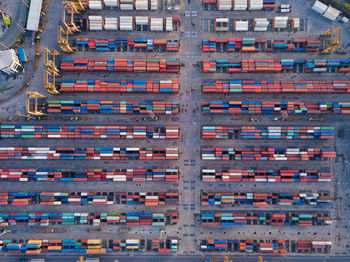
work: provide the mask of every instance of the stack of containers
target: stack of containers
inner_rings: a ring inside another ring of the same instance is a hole
[[[207,182],[273,182],[329,182],[333,179],[334,174],[329,171],[329,169],[316,170],[288,170],[284,169],[280,170],[260,170],[248,169],[244,170],[210,169],[201,169],[201,175],[202,181]]]
[[[173,18],[171,17],[166,17],[165,26],[165,30],[168,32],[172,32],[173,30]]]
[[[150,0],[150,9],[153,10],[157,10],[158,8],[158,0]]]
[[[201,154],[202,160],[265,160],[275,160],[279,161],[292,160],[302,160],[306,161],[313,160],[319,161],[320,160],[328,160],[336,157],[336,153],[333,149],[325,148],[307,148],[303,149],[299,148],[220,148],[222,147],[211,148],[203,147],[201,150]]]
[[[275,17],[272,22],[272,27],[276,29],[283,29],[287,28],[288,24],[288,17],[284,16],[286,17]]]
[[[30,181],[37,181],[42,182],[47,181],[51,182],[55,181],[66,182],[80,181],[78,182],[89,181],[103,181],[126,182],[128,181],[139,182],[159,181],[174,182],[178,181],[179,177],[179,170],[174,168],[160,169],[145,168],[143,169],[100,169],[75,169],[71,170],[59,169],[49,169],[39,168],[37,169],[0,169],[0,181],[19,181],[23,182]]]
[[[136,26],[147,27],[148,29],[149,20],[148,16],[136,16],[135,19],[135,24]]]
[[[300,18],[292,18],[291,27],[293,29],[299,29],[300,27]]]
[[[103,8],[102,1],[100,0],[89,0],[88,4],[89,8],[89,9],[94,10],[102,10]]]
[[[164,27],[164,25],[163,18],[157,18],[151,17],[150,26],[150,30],[153,31],[163,31]],[[168,25],[168,24],[169,23],[165,24]]]
[[[118,30],[118,18],[114,17],[106,17],[105,20],[104,29],[107,30]]]
[[[201,206],[216,205],[252,205],[258,207],[266,207],[270,205],[290,206],[295,205],[306,205],[313,206],[326,207],[333,206],[333,197],[331,197],[329,193],[290,193],[286,192],[280,193],[258,193],[232,192],[228,193],[224,192],[202,192],[201,199]]]
[[[132,31],[134,29],[133,24],[133,17],[131,16],[120,16],[119,19],[119,29],[122,31]]]
[[[262,0],[250,0],[249,10],[261,10],[263,9],[264,1]]]
[[[118,7],[118,0],[103,0],[106,8],[109,9],[114,9]]]
[[[148,0],[135,0],[135,9],[138,10],[148,10]]]
[[[256,31],[262,32],[267,31],[268,27],[270,23],[267,18],[255,18],[253,21],[253,30]]]
[[[135,1],[131,0],[120,0],[119,8],[122,10],[132,10],[134,9],[133,2]]]
[[[234,27],[235,31],[240,32],[244,31],[245,32],[249,30],[249,21],[247,20],[235,20],[234,23]]]
[[[247,10],[248,8],[248,0],[235,0],[234,3],[234,10],[236,11],[240,11]]]
[[[232,0],[218,0],[217,3],[217,9],[220,10],[231,10],[232,8]]]
[[[89,24],[89,30],[103,30],[103,20],[102,16],[91,16],[91,14],[88,18]]]

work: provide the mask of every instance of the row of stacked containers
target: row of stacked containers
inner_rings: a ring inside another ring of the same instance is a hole
[[[0,192],[0,205],[24,206],[29,205],[34,205],[38,204],[43,205],[109,205],[120,204],[122,205],[137,204],[149,206],[168,205],[177,205],[179,202],[179,192],[102,192],[104,193],[98,192],[44,192]]]
[[[318,39],[303,39],[281,40],[269,40],[265,39],[245,38],[235,38],[223,39],[209,38],[211,39],[202,40],[202,51],[205,52],[263,52],[263,50],[266,52],[319,52],[320,48],[321,41]],[[265,49],[261,49],[264,47]]]
[[[275,0],[202,0],[203,2],[204,7],[209,6],[212,8],[216,8],[213,10],[227,11],[231,10],[238,11],[261,11],[259,10],[266,11],[271,11],[275,9],[276,5]],[[212,10],[214,9],[210,9],[208,10]]]
[[[144,252],[172,253],[178,251],[178,240],[176,239],[166,238],[168,239],[99,239],[40,239],[18,240],[0,240],[0,248],[1,252],[14,253],[12,254],[21,253],[35,255],[35,254],[48,253],[71,253],[94,254],[103,254],[123,251],[125,252],[136,251],[141,253]]]
[[[64,148],[32,147],[0,147],[0,159],[17,160],[21,159],[24,160],[45,160],[49,159],[54,160],[127,160],[177,160],[179,156],[179,149],[175,147],[163,148],[154,148],[150,147],[146,148],[131,147],[127,148],[116,147],[112,148],[74,148],[70,147]]]
[[[30,169],[0,169],[0,181],[15,181],[28,182],[26,181],[51,182],[55,181],[64,182],[72,182],[95,181],[106,181],[125,182],[129,181],[134,182],[142,182],[159,181],[174,182],[178,181],[180,174],[178,168],[165,168],[155,169],[151,168],[107,169],[57,169],[39,168],[37,169],[34,168]]]
[[[203,60],[202,65],[202,73],[216,73],[220,72],[237,73],[254,73],[267,72],[271,73],[292,72],[297,69],[297,66],[302,66],[305,73],[323,73],[330,72],[334,69],[337,73],[346,73],[350,72],[350,59],[310,59],[306,60],[302,59],[298,60],[294,59],[279,59],[275,60],[271,59],[253,59],[237,60],[221,59],[217,60],[214,59],[210,60]]]
[[[307,253],[329,253],[332,243],[328,241],[318,240],[251,240],[253,239],[245,240],[232,240],[211,239],[207,240],[200,240],[200,250],[206,252],[229,252],[252,253],[263,253],[284,254],[300,252]]]
[[[331,224],[331,219],[329,213],[295,212],[294,213],[288,212],[267,212],[254,211],[250,212],[209,212],[205,213],[203,212],[200,214],[202,226],[232,226],[255,225],[262,225],[285,226],[325,226]]]
[[[146,50],[147,52],[160,51],[171,52],[175,52],[179,51],[180,45],[179,40],[156,39],[138,38],[133,39],[123,38],[111,38],[107,40],[100,40],[93,38],[77,38],[75,41],[75,46],[72,46],[76,49],[79,48],[88,48],[89,52],[95,50],[95,51],[104,52],[115,51],[119,49],[123,51],[134,50]]]
[[[119,213],[114,213],[0,213],[0,225],[5,226],[23,225],[34,226],[68,225],[92,225],[96,226],[119,225],[136,226],[140,225],[147,226],[160,226],[173,225],[178,223],[178,218],[179,216],[177,212],[155,213],[137,212]]]
[[[225,182],[245,182],[249,183],[264,182],[282,182],[286,183],[297,182],[325,182],[331,182],[334,175],[330,167],[324,167],[318,164],[312,168],[295,165],[286,167],[263,168],[253,167],[249,168],[237,166],[220,166],[219,162],[212,164],[207,160],[330,160],[336,157],[336,151],[332,148],[317,146],[309,148],[299,147],[293,144],[293,148],[286,146],[279,147],[278,143],[283,140],[289,140],[297,143],[304,140],[317,140],[323,144],[334,141],[336,132],[334,126],[310,126],[252,125],[236,126],[220,123],[221,124],[207,123],[202,126],[200,132],[202,141],[201,152],[202,164],[200,174],[201,180],[206,183]],[[329,191],[302,191],[293,189],[282,191],[260,189],[256,191],[233,191],[201,190],[201,211],[199,215],[200,222],[203,227],[240,226],[250,225],[287,226],[299,226],[303,227],[332,225],[332,217],[327,208],[333,207],[333,193]],[[257,99],[259,101],[210,101],[210,94],[237,94],[242,93],[261,94],[265,93],[278,94],[345,94],[349,92],[350,82],[336,78],[332,80],[263,80],[229,79],[220,77],[202,80],[201,89],[207,100],[202,102],[202,114],[214,115],[210,119],[218,120],[221,114],[250,114],[254,115],[275,114],[286,116],[290,114],[349,114],[349,102],[327,101],[310,102],[286,101],[268,101]],[[202,60],[202,73],[286,73],[290,72],[341,73],[350,72],[350,60],[346,58],[342,59],[252,59],[233,60],[227,59],[216,59],[211,55],[210,59]],[[258,240],[259,238],[246,240],[218,239],[214,234],[213,239],[199,239],[197,243],[200,251],[208,252],[272,253],[276,254],[299,253],[329,253],[332,244],[329,240],[304,238],[289,240]],[[202,53],[223,52],[321,52],[321,39],[309,38],[295,38],[284,40],[257,39],[253,37],[235,37],[223,39],[214,37],[202,39]],[[276,1],[251,0],[202,0],[203,10],[274,10]],[[228,18],[216,18],[214,22],[215,31],[228,31],[232,20],[234,31],[237,26],[240,31],[249,31],[251,21],[244,21]],[[266,18],[252,20],[257,31],[267,31],[271,21]],[[248,140],[274,140],[274,144],[259,147],[249,144]],[[309,206],[311,210],[316,206],[318,211],[301,211],[297,206]],[[268,206],[283,207],[283,211],[271,211]],[[245,141],[247,146],[235,146],[235,140],[239,140],[240,144]],[[291,25],[295,22],[299,22],[296,28],[300,26],[300,20],[293,19]],[[215,141],[221,145],[225,143],[224,147],[216,147]],[[281,24],[285,24],[285,19],[280,21],[277,27]],[[234,208],[224,210],[224,206]],[[241,208],[248,205],[252,206],[245,209]],[[221,207],[220,211],[212,208]],[[252,3],[258,7],[252,8]],[[250,211],[252,207],[258,210]]]

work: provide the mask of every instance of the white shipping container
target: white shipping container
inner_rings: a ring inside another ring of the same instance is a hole
[[[135,0],[135,9],[138,10],[148,10],[148,0]]]
[[[151,31],[163,31],[164,29],[163,22],[163,18],[152,18],[151,16],[151,23],[150,27]]]
[[[88,5],[89,9],[94,10],[101,10],[103,9],[102,2],[101,0],[90,0],[88,3]]]

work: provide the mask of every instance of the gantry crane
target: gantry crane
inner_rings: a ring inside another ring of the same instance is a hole
[[[80,14],[80,9],[81,11],[85,10],[80,1],[76,2],[77,1],[65,1],[63,2],[62,3],[62,22],[65,26],[69,33],[69,34],[73,34],[75,32],[81,32],[81,31],[76,25],[74,21],[74,15],[76,14]],[[66,19],[66,11],[70,16],[70,20]]]
[[[62,51],[68,53],[73,53],[74,51],[69,44],[68,35],[69,33],[67,29],[65,30],[60,26],[58,26],[57,33],[57,42],[59,45]]]
[[[53,48],[51,52],[49,49],[45,48],[45,65],[47,69],[50,73],[55,75],[56,76],[60,76],[60,71],[58,70],[55,61],[56,63],[56,56],[60,55],[60,53],[56,50],[54,49]],[[49,53],[52,57],[52,60],[49,59]]]
[[[61,93],[57,90],[55,79],[55,74],[52,74],[48,71],[44,71],[44,86],[48,93],[49,92],[50,94],[57,95]],[[53,77],[52,78],[52,82],[49,82],[49,76]]]
[[[43,107],[39,109],[38,99],[46,99],[47,97],[35,91],[31,91],[26,93],[26,113],[30,115],[41,116],[45,115]],[[31,100],[35,99],[34,100],[34,101]]]
[[[336,52],[339,48],[341,43],[340,40],[340,29],[339,27],[335,29],[334,28],[332,25],[331,28],[327,31],[321,34],[321,36],[328,37],[330,37],[330,41],[327,48],[322,51],[321,53],[324,54],[331,54]]]

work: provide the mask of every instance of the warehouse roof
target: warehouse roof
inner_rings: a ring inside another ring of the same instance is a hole
[[[31,0],[28,18],[27,21],[27,25],[26,29],[29,30],[34,31],[38,31],[40,16],[42,5],[42,0]]]
[[[10,64],[12,60],[11,52],[8,50],[3,50],[5,51],[0,51],[0,69],[2,69],[7,68]]]

